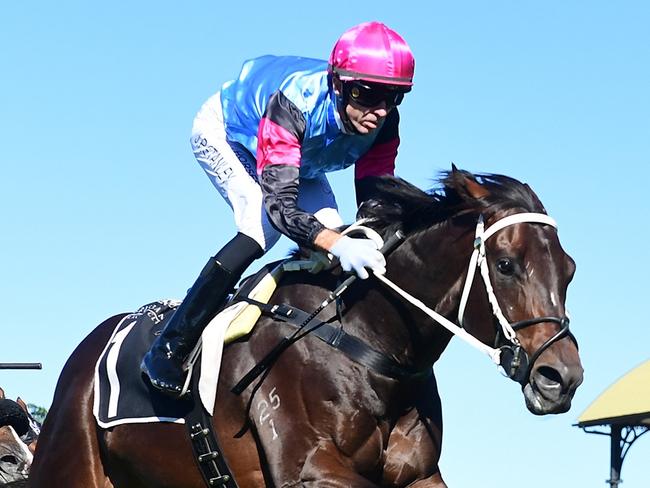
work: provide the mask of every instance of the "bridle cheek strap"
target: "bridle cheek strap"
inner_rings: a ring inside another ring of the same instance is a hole
[[[485,247],[485,241],[497,232],[510,225],[521,223],[536,223],[545,224],[557,228],[555,220],[545,214],[537,213],[519,213],[501,219],[485,230],[483,216],[479,217],[475,233],[474,250],[471,256],[467,275],[459,306],[458,325],[452,322],[445,317],[433,310],[391,281],[383,275],[375,274],[376,278],[392,289],[399,295],[458,337],[473,347],[488,355],[495,364],[501,365],[501,358],[502,348],[493,348],[485,344],[462,328],[463,316],[474,277],[476,268],[480,268],[481,275],[485,285],[493,314],[498,320],[504,335],[515,347],[520,347],[515,331],[502,313],[489,278]],[[552,338],[548,345],[558,340],[566,334],[558,334],[556,338]],[[536,323],[538,319],[529,320]]]
[[[480,273],[485,286],[488,298],[493,314],[497,320],[506,339],[515,345],[520,345],[515,331],[502,312],[489,277],[489,268],[487,263],[485,241],[497,232],[511,225],[522,223],[536,223],[549,225],[557,229],[557,222],[546,214],[529,212],[515,214],[502,218],[486,229],[484,229],[484,217],[479,216],[474,239],[474,250],[471,257],[459,307],[458,318],[458,323],[462,328],[464,315],[477,266],[480,270]]]

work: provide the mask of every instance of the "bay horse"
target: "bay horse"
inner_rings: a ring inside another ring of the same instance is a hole
[[[386,239],[398,230],[405,240],[387,256],[386,278],[430,308],[418,308],[384,285],[377,276],[353,282],[339,300],[335,312],[327,308],[318,317],[337,320],[344,332],[403,370],[430,374],[391,374],[369,367],[309,334],[285,350],[269,370],[247,411],[252,388],[237,397],[230,389],[281,340],[294,332],[293,326],[262,316],[251,335],[225,347],[213,421],[225,456],[240,487],[446,487],[438,466],[442,440],[442,422],[439,393],[431,369],[454,335],[430,319],[432,313],[463,326],[454,333],[493,353],[511,378],[520,383],[528,411],[538,415],[567,412],[583,374],[576,340],[569,330],[565,307],[566,292],[575,270],[574,262],[561,246],[555,226],[534,192],[525,184],[503,175],[474,175],[454,168],[443,174],[441,187],[427,193],[397,178],[382,177],[375,198],[360,209],[369,226]],[[50,410],[44,424],[30,477],[32,488],[57,488],[197,488],[205,486],[194,462],[184,426],[170,423],[121,425],[105,430],[97,427],[93,414],[93,371],[99,355],[123,314],[100,323],[75,350],[61,373]],[[288,304],[308,312],[316,309],[344,278],[339,267],[316,274],[304,272],[285,273],[270,303]],[[241,438],[234,438],[245,420],[249,427]],[[475,274],[468,262],[480,263],[480,274]]]
[[[0,486],[10,486],[18,488],[18,486],[25,486],[33,456],[26,445],[23,442],[12,425],[2,425],[0,428]]]

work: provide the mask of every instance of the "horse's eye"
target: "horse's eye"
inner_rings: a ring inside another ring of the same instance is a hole
[[[501,274],[505,275],[510,276],[514,274],[515,268],[513,261],[509,258],[500,258],[496,264],[497,269]]]

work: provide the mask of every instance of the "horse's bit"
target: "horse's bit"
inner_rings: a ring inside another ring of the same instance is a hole
[[[508,226],[519,223],[540,223],[557,228],[556,221],[544,213],[519,213],[502,218],[485,230],[483,216],[479,217],[475,233],[474,250],[471,256],[467,275],[460,302],[458,316],[458,326],[422,303],[382,275],[374,275],[381,281],[390,287],[404,298],[454,334],[489,356],[496,364],[501,366],[507,376],[523,385],[528,382],[533,365],[543,352],[556,342],[568,336],[577,345],[577,341],[569,330],[569,318],[551,316],[535,318],[509,323],[502,312],[490,281],[486,256],[485,241],[497,232]],[[476,268],[479,268],[493,313],[498,323],[494,349],[484,344],[462,328],[463,317]],[[529,358],[516,335],[516,331],[534,325],[546,322],[554,322],[560,326],[560,330],[537,349]],[[501,335],[508,344],[498,345],[502,342]]]

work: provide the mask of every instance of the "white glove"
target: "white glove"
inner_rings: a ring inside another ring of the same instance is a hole
[[[386,262],[384,257],[379,251],[375,243],[369,239],[356,239],[345,236],[341,236],[329,250],[329,252],[338,258],[343,269],[348,272],[352,270],[362,279],[367,279],[369,276],[366,266],[371,269],[376,273],[384,275]]]

